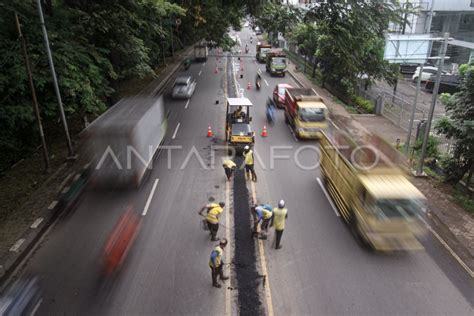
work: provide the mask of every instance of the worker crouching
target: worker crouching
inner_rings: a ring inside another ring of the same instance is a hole
[[[219,275],[220,280],[223,281],[228,279],[228,276],[225,276],[223,272],[224,260],[224,249],[227,244],[227,239],[222,239],[218,245],[211,251],[209,265],[211,270],[212,280],[212,284],[214,287],[221,288],[221,285],[217,282],[217,278]]]

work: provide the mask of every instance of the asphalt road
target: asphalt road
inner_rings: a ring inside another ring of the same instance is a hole
[[[159,155],[147,182],[140,189],[102,191],[91,189],[87,190],[75,210],[60,219],[25,265],[23,273],[39,276],[43,292],[43,300],[37,315],[180,315],[184,314],[223,315],[228,309],[226,296],[235,307],[235,295],[230,290],[216,289],[211,286],[208,258],[213,245],[199,224],[198,209],[210,200],[226,200],[226,182],[219,162],[225,152],[219,149],[215,154],[216,170],[206,168],[213,163],[212,146],[223,144],[224,109],[224,62],[211,57],[206,64],[193,64],[187,73],[198,79],[196,92],[189,103],[166,99],[166,106],[171,112],[166,144],[183,148],[172,150],[170,161],[166,150]],[[279,110],[276,125],[268,126],[265,117],[265,101],[276,84],[285,82],[295,85],[290,77],[274,78],[265,73],[264,66],[254,62],[255,39],[249,57],[240,59],[244,65],[244,79],[237,79],[254,105],[252,127],[259,135],[263,125],[267,125],[269,138],[257,137],[255,149],[258,158],[256,169],[259,179],[256,186],[257,201],[276,204],[279,199],[285,199],[289,210],[289,217],[282,241],[284,248],[277,251],[271,248],[273,234],[263,243],[274,315],[316,315],[357,314],[361,315],[426,314],[473,315],[474,282],[435,239],[429,236],[423,241],[427,251],[406,254],[388,255],[373,254],[360,248],[331,206],[318,183],[319,169],[312,167],[317,161],[317,141],[295,141]],[[159,178],[146,215],[142,216],[140,232],[122,268],[114,278],[102,279],[100,271],[100,259],[104,243],[114,224],[129,204],[141,215],[157,178]],[[253,84],[258,66],[263,71],[262,91],[256,91]],[[215,138],[206,138],[208,123],[213,127]],[[247,28],[240,35],[244,43],[250,32]],[[245,90],[248,80],[252,86],[252,90]],[[218,236],[223,237],[226,229],[221,228]],[[284,158],[270,159],[288,154],[290,159]],[[218,74],[214,73],[216,65],[220,68]]]

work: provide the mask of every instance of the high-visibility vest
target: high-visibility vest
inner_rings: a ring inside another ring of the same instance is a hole
[[[223,163],[224,167],[231,169],[236,168],[236,165],[232,160],[228,159],[226,160],[224,160]]]
[[[275,228],[275,230],[284,230],[285,226],[285,223],[287,215],[287,209],[285,208],[274,208],[273,213],[273,224]]]
[[[212,251],[210,256],[209,265],[209,266],[213,268],[217,268],[223,264],[223,250],[218,244]]]
[[[208,206],[208,212],[206,218],[207,221],[212,224],[218,224],[219,222],[218,216],[223,212],[222,206],[221,208],[219,205],[220,204],[213,203],[209,205]]]
[[[269,219],[273,216],[272,211],[270,211],[263,206],[264,205],[260,205],[255,208],[255,209],[257,216],[257,218],[259,221],[263,218],[264,219]]]
[[[250,150],[246,153],[244,153],[245,160],[245,164],[248,165],[253,165],[254,163],[253,151],[251,150]]]

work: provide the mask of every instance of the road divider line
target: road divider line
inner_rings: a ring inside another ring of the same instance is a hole
[[[264,80],[265,83],[268,87],[269,85],[269,84],[265,78]]]
[[[320,178],[318,177],[317,176],[317,181],[321,188],[323,192],[331,206],[337,217],[340,217],[340,214],[333,202],[322,182]]]
[[[20,239],[13,245],[12,246],[9,250],[11,252],[18,252],[18,251],[23,244],[26,240],[27,239],[22,238]]]
[[[202,70],[200,70],[198,74],[198,76],[200,76],[202,72]]]
[[[225,196],[225,204],[227,205],[227,209],[229,210],[226,214],[225,219],[225,235],[228,242],[230,242],[230,215],[231,217],[230,211],[230,181],[226,181]],[[227,286],[225,292],[225,316],[231,316],[231,291],[230,286]],[[231,262],[230,253],[230,247],[226,247],[225,252],[225,256],[228,262]],[[232,276],[229,266],[229,270],[227,274],[229,277],[229,284],[231,284],[231,280]]]
[[[186,103],[184,108],[187,109],[189,105],[190,101],[190,99],[188,99]]]
[[[43,301],[42,297],[37,303],[33,309],[31,313],[32,316],[36,315],[36,313]]]
[[[270,284],[270,280],[266,263],[266,259],[265,254],[263,243],[261,239],[257,239],[260,260],[262,269],[262,273],[264,276],[264,291],[266,300],[267,310],[267,316],[274,316],[272,298]],[[253,204],[254,205],[257,203],[255,182],[251,181],[251,188]]]
[[[172,136],[172,139],[175,139],[179,128],[180,127],[180,123],[178,123]]]
[[[30,227],[30,228],[34,229],[38,228],[41,223],[43,220],[43,218],[41,217],[39,218],[37,218]]]
[[[419,217],[424,223],[429,231],[430,231],[447,250],[454,258],[464,269],[470,276],[472,278],[474,278],[474,271],[471,270],[467,265],[455,252],[439,234],[430,226],[426,220],[421,217]]]
[[[158,184],[159,180],[160,179],[156,178],[150,193],[148,197],[147,201],[142,213],[142,216],[146,216],[148,210],[151,203],[151,201],[154,195],[154,193]]]

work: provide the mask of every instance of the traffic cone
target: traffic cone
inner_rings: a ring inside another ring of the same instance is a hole
[[[213,137],[213,133],[210,125],[208,125],[207,137]]]
[[[266,125],[264,125],[261,135],[263,137],[267,137],[268,135]]]
[[[247,88],[247,90],[250,90],[251,89],[251,85],[250,81],[248,81]]]
[[[218,68],[216,65],[214,72],[216,75],[218,72]]]

